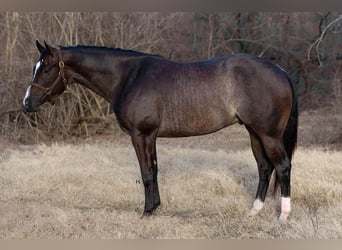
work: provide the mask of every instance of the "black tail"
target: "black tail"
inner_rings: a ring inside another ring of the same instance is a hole
[[[292,90],[292,106],[290,116],[283,136],[284,144],[287,154],[290,160],[291,161],[293,154],[295,150],[297,141],[298,123],[298,109],[297,96],[295,92],[293,84],[290,78],[287,76],[290,85]],[[273,194],[275,195],[280,185],[280,183],[277,175],[274,170],[274,185]]]
[[[286,151],[289,158],[291,161],[297,142],[298,122],[298,109],[297,96],[292,83],[289,77],[288,78],[288,79],[292,89],[293,99],[292,103],[292,107],[289,119],[284,134],[284,138],[283,138]]]

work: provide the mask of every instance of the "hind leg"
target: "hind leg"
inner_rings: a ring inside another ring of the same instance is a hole
[[[291,167],[291,163],[287,155],[283,142],[283,140],[279,138],[275,138],[267,136],[261,137],[266,153],[268,157],[275,167],[276,172],[280,183],[281,191],[281,213],[279,219],[280,220],[285,222],[291,210],[290,199],[290,181]]]
[[[272,172],[273,172],[274,168],[273,164],[270,161],[267,156],[261,140],[257,134],[250,128],[246,126],[247,129],[250,135],[251,145],[253,153],[258,165],[259,181],[255,200],[252,208],[249,215],[254,215],[258,213],[262,209],[266,196]]]

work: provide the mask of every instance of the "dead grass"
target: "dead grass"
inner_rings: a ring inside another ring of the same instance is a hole
[[[291,238],[320,238],[329,239],[342,238],[341,218],[342,214],[342,152],[322,149],[310,149],[300,148],[295,155],[293,172],[292,203],[293,212],[287,224],[279,224],[277,217],[279,213],[279,203],[268,196],[263,212],[252,218],[246,216],[252,203],[257,183],[257,170],[250,148],[228,151],[197,147],[177,146],[176,140],[164,140],[158,143],[160,173],[159,177],[162,205],[154,216],[140,219],[143,207],[143,188],[140,179],[140,173],[134,151],[129,142],[117,144],[113,143],[90,143],[78,145],[62,144],[31,146],[17,146],[11,149],[5,149],[0,154],[0,239],[35,238],[53,239],[98,238],[180,238],[184,239],[201,238],[238,238],[278,239]]]

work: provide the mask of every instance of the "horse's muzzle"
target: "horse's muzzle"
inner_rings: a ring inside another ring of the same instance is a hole
[[[38,97],[28,97],[23,100],[23,108],[25,112],[37,112],[41,103],[40,98]]]

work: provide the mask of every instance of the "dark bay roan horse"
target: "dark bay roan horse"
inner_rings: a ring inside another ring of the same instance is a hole
[[[174,62],[159,56],[126,50],[91,46],[52,47],[47,44],[41,45],[37,40],[36,44],[41,55],[34,68],[32,83],[28,87],[23,102],[24,110],[28,112],[37,111],[39,106],[46,102],[51,102],[66,89],[69,84],[78,83],[88,88],[104,98],[111,104],[120,126],[131,138],[140,166],[145,192],[145,203],[144,214],[151,214],[160,204],[157,176],[157,169],[156,137],[182,137],[209,134],[235,123],[243,124],[249,132],[252,150],[258,165],[259,181],[255,200],[250,214],[256,214],[263,206],[271,175],[275,168],[277,182],[281,189],[281,209],[280,220],[286,220],[290,211],[290,182],[291,160],[297,139],[298,116],[297,103],[292,83],[284,70],[275,64],[260,58],[244,54],[222,57],[200,62],[184,63]]]

